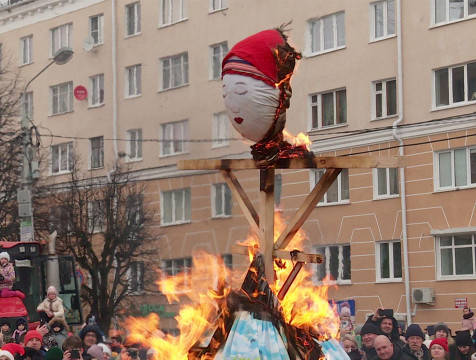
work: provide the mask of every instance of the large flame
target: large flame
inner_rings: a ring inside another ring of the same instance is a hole
[[[304,146],[306,147],[308,151],[310,151],[310,147],[312,143],[312,142],[309,138],[309,136],[301,132],[294,136],[285,129],[283,129],[283,133],[284,139],[294,146]]]
[[[175,360],[187,360],[188,350],[198,342],[208,330],[224,325],[217,322],[221,311],[227,311],[225,300],[230,291],[230,280],[234,275],[225,267],[221,257],[199,252],[193,258],[193,264],[192,271],[183,271],[173,276],[168,276],[160,271],[157,283],[161,291],[169,301],[181,301],[185,295],[189,303],[182,306],[179,314],[176,318],[180,335],[176,336],[162,333],[159,329],[160,325],[158,315],[152,314],[145,318],[129,318],[126,322],[126,327],[131,335],[147,347],[155,349],[155,359],[160,360],[164,359]],[[339,321],[336,311],[335,306],[330,306],[328,300],[328,286],[326,282],[320,286],[313,285],[310,271],[304,266],[294,281],[280,304],[282,313],[286,322],[296,327],[309,331],[320,340],[325,340],[338,337]],[[277,280],[272,290],[277,294],[293,267],[293,262],[285,260],[279,262],[279,266],[275,265]],[[304,241],[308,239],[303,231],[299,229],[286,250],[300,249],[304,247]],[[287,225],[278,211],[275,215],[275,242]],[[248,246],[252,254],[259,250],[259,241],[255,235],[249,235],[248,239],[241,244]]]

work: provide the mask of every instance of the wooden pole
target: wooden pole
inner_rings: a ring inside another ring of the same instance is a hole
[[[264,257],[266,278],[269,285],[274,285],[275,281],[274,264],[273,251],[274,253],[274,182],[275,168],[260,169],[260,219],[259,223],[260,235],[260,251]]]

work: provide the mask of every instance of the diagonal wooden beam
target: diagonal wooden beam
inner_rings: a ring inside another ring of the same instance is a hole
[[[253,232],[257,235],[259,235],[259,216],[235,175],[229,170],[222,170],[220,171],[231,191],[249,223]]]
[[[308,196],[306,198],[303,203],[294,215],[286,227],[277,240],[275,246],[276,249],[284,249],[289,243],[296,233],[300,228],[329,188],[342,170],[343,169],[327,169],[325,173]]]
[[[273,286],[275,282],[274,261],[274,199],[274,184],[275,168],[260,169],[260,213],[259,230],[260,252],[263,253],[266,278],[269,285]]]

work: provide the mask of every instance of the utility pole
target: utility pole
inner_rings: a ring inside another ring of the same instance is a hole
[[[33,208],[31,198],[31,188],[33,181],[33,172],[37,170],[36,162],[33,161],[35,151],[32,142],[32,133],[29,124],[31,120],[28,118],[27,107],[27,91],[29,86],[33,81],[53,64],[63,65],[71,59],[73,52],[71,48],[67,47],[61,47],[55,54],[52,61],[47,64],[44,68],[31,79],[27,83],[22,93],[21,129],[22,133],[23,159],[22,184],[22,189],[18,191],[17,197],[18,203],[18,210],[20,218],[20,241],[34,241],[34,229]]]

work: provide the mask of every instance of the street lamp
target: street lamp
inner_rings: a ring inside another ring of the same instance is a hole
[[[40,75],[53,64],[64,65],[72,58],[73,50],[69,47],[61,47],[54,55],[53,59],[44,68],[28,81],[21,94],[22,98],[21,128],[23,140],[23,162],[22,185],[22,190],[19,190],[17,196],[19,207],[18,209],[21,220],[20,225],[20,241],[34,241],[34,235],[33,210],[31,200],[31,194],[30,190],[32,182],[32,162],[33,152],[30,140],[31,138],[31,131],[29,127],[29,121],[26,109],[26,96],[29,85]]]

